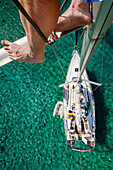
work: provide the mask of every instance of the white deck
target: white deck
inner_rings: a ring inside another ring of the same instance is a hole
[[[0,48],[0,67],[12,61],[13,60],[9,59],[8,52],[7,54],[6,49],[5,51],[3,47],[1,50]],[[26,35],[25,37],[22,38],[14,42],[15,43],[19,45],[26,46],[28,44]]]
[[[96,133],[94,132],[96,131],[92,129],[95,119],[95,104],[92,98],[92,90],[90,85],[89,82],[83,81],[80,83],[83,87],[84,91],[84,95],[79,92],[79,85],[76,81],[78,80],[79,74],[79,68],[80,58],[77,51],[76,52],[75,51],[71,60],[67,75],[66,80],[66,86],[63,87],[66,89],[68,85],[69,87],[69,95],[68,99],[70,100],[66,101],[67,100],[63,99],[63,103],[64,123],[66,128],[68,125],[68,129],[66,129],[65,128],[68,139],[69,140],[70,133],[69,128],[70,123],[70,119],[67,118],[67,115],[71,109],[73,105],[75,106],[74,110],[75,110],[76,119],[75,120],[77,127],[78,131],[81,133],[82,128],[81,123],[81,118],[83,114],[85,117],[85,109],[82,109],[81,106],[87,106],[88,98],[89,95],[90,106],[91,104],[91,110],[87,116],[87,121],[83,123],[87,125],[85,126],[89,129],[85,128],[85,132],[88,134]],[[82,79],[89,80],[87,74],[85,70],[81,78]],[[80,103],[80,100],[82,97],[83,99],[82,103]],[[75,86],[74,90],[73,91],[73,86]],[[75,69],[78,69],[78,71],[75,71]],[[86,141],[85,143],[87,143]],[[75,81],[72,81],[73,80]],[[71,83],[68,83],[69,82]],[[85,142],[85,139],[84,140]]]

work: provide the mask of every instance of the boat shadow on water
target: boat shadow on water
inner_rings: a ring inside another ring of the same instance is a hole
[[[96,141],[97,143],[101,143],[105,144],[106,142],[106,136],[107,132],[106,123],[106,118],[109,112],[109,111],[105,106],[104,96],[103,89],[104,88],[102,85],[102,88],[99,88],[93,92],[94,97],[95,101],[95,109],[96,125]],[[87,71],[89,78],[89,79],[94,81],[97,82],[96,76],[91,72]],[[96,88],[95,85],[92,85],[92,90],[94,90]]]

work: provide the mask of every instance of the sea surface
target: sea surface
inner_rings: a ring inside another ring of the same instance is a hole
[[[5,65],[0,68],[0,170],[113,170],[113,23],[107,32],[105,40],[102,41],[92,58],[87,68],[88,73],[90,80],[100,82],[104,81],[104,85],[96,90],[94,92],[96,107],[96,147],[94,151],[83,153],[74,152],[65,146],[65,137],[63,121],[59,119],[59,117],[53,117],[53,111],[57,101],[62,101],[63,97],[63,89],[57,86],[65,82],[65,78],[54,53],[51,46],[47,46],[45,52],[46,59],[44,63],[39,64],[25,63],[14,61]],[[0,0],[0,40],[5,39],[9,40],[12,42],[26,35],[19,18],[18,10],[13,4],[11,0],[3,1],[5,0]],[[68,68],[74,47],[75,32],[55,42],[55,46],[56,52],[62,65],[64,72],[67,73]],[[78,48],[79,54],[81,47],[82,41]],[[80,30],[78,38],[79,38],[83,30]],[[69,6],[70,0],[65,9]],[[102,57],[103,59],[103,70],[102,67]],[[97,87],[92,86],[93,90]],[[0,49],[4,46],[0,45]],[[105,80],[109,78],[107,82]]]

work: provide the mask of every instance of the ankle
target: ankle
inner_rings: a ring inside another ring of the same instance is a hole
[[[37,51],[33,50],[30,49],[29,51],[29,55],[34,59],[34,62],[39,63],[41,63],[45,61],[44,52],[44,50],[40,49],[35,50]]]

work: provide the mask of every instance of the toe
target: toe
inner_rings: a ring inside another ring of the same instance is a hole
[[[7,46],[11,45],[11,42],[10,42],[6,40],[3,40],[1,41],[2,45]]]
[[[8,52],[8,55],[11,57],[13,57],[12,53]]]
[[[20,57],[15,57],[15,55],[11,53],[8,53],[10,59],[17,61],[18,61],[22,58]]]
[[[9,50],[7,50],[8,54],[12,54],[13,53]]]
[[[11,47],[9,46],[4,46],[4,48],[6,51],[10,51],[11,53]]]
[[[13,60],[15,60],[15,58],[12,54],[8,53],[9,58]]]
[[[13,60],[12,54],[11,56],[9,53],[9,58]]]

